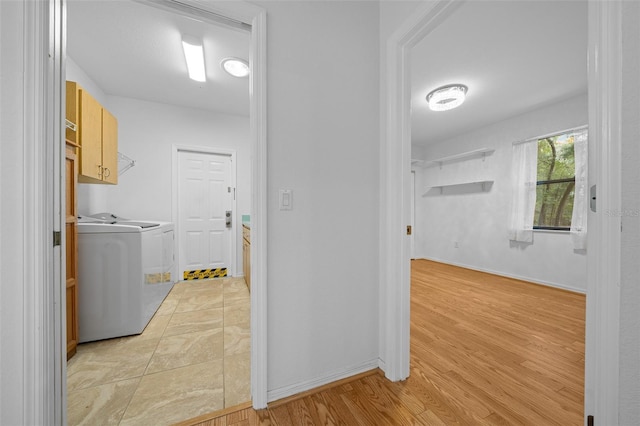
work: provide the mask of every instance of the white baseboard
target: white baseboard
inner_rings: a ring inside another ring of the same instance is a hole
[[[271,402],[307,391],[333,382],[375,369],[379,366],[379,359],[374,359],[355,366],[340,369],[326,375],[298,383],[267,391],[267,401]]]
[[[455,262],[429,257],[424,257],[421,259],[430,260],[436,262],[443,263],[464,268],[487,273],[534,283],[560,289],[582,294],[586,294],[586,289],[582,289],[567,285],[548,281],[541,280],[530,277],[507,273],[486,268],[482,268]]]
[[[378,361],[378,368],[384,372],[386,375],[386,362],[383,360],[379,358]]]

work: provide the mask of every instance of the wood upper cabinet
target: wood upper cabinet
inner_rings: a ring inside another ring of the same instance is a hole
[[[116,118],[79,85],[75,82],[67,81],[67,119],[75,123],[77,127],[77,132],[67,131],[67,138],[79,146],[78,182],[87,183],[102,183],[117,184],[117,160],[118,130]]]

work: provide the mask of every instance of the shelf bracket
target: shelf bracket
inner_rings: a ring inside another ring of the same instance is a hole
[[[136,163],[136,161],[123,154],[119,152],[118,153],[118,175],[121,175],[128,170],[133,167]]]

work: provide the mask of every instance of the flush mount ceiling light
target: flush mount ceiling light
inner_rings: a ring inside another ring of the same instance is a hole
[[[434,111],[446,111],[458,107],[464,102],[468,88],[464,85],[458,84],[452,84],[437,88],[429,93],[426,98],[430,109]]]
[[[222,67],[226,72],[235,77],[239,77],[239,78],[248,76],[250,72],[249,65],[247,61],[237,58],[232,57],[224,59],[221,63]]]
[[[206,76],[202,41],[194,37],[186,35],[183,35],[182,40],[182,44],[188,70],[189,77],[193,80],[200,82],[206,82]]]

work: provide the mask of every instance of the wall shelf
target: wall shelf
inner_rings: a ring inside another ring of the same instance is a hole
[[[443,194],[445,188],[450,188],[456,193],[486,192],[490,190],[493,184],[494,180],[487,180],[483,181],[476,181],[460,183],[435,186],[427,187],[427,191],[423,193],[423,196],[433,195],[433,190],[439,191],[439,194]]]
[[[478,157],[482,157],[483,162],[487,155],[492,153],[496,150],[492,148],[481,148],[478,149],[440,158],[431,160],[427,160],[423,162],[426,168],[427,167],[438,165],[441,167],[445,163],[463,160]]]

